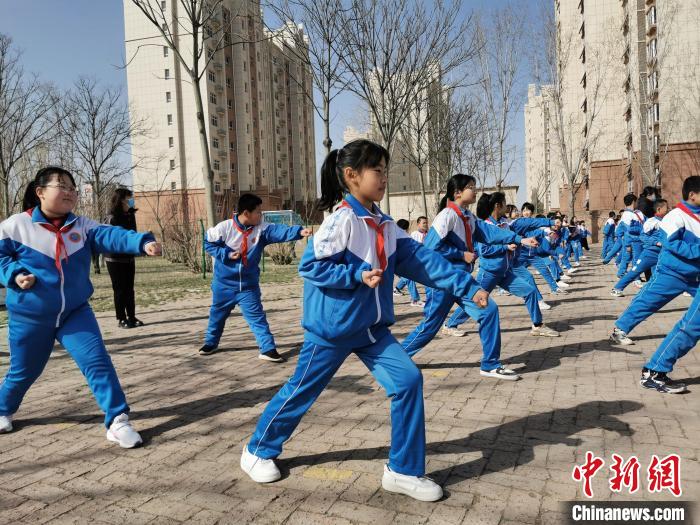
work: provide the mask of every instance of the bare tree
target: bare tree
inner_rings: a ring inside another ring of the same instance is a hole
[[[18,164],[34,149],[43,144],[52,132],[51,113],[57,102],[57,97],[51,88],[40,83],[37,77],[25,74],[20,62],[20,53],[13,48],[11,38],[0,33],[0,186],[3,216],[8,218],[17,202],[16,197],[22,178],[17,175]]]
[[[520,86],[519,79],[525,57],[525,19],[519,9],[507,6],[492,13],[488,20],[488,28],[481,22],[477,25],[478,59],[481,76],[480,89],[481,107],[486,125],[484,130],[491,148],[489,161],[486,167],[492,178],[496,188],[501,189],[514,164],[514,148],[508,146],[509,134],[513,126],[513,120],[523,103],[524,94]]]
[[[146,121],[130,114],[128,107],[119,91],[115,89],[102,89],[93,79],[80,78],[63,100],[63,115],[59,122],[62,135],[72,146],[75,156],[74,160],[76,170],[82,179],[91,186],[95,217],[99,220],[103,220],[105,216],[105,204],[109,188],[121,181],[132,169],[138,165],[141,159],[132,159],[132,163],[125,163],[132,141],[145,135],[148,130]]]
[[[401,128],[414,102],[415,95],[436,80],[442,83],[442,78],[474,56],[474,41],[470,39],[472,16],[461,16],[461,2],[454,0],[436,0],[428,13],[424,3],[414,0],[352,0],[349,10],[343,12],[342,25],[342,37],[336,43],[351,79],[346,87],[366,103],[372,116],[373,130],[391,154]],[[390,214],[390,186],[388,181],[383,208]]]
[[[313,91],[301,90],[302,95],[307,96],[310,100],[316,113],[323,123],[324,135],[323,143],[327,154],[332,150],[332,142],[330,135],[331,105],[336,97],[345,89],[347,82],[345,64],[338,51],[337,43],[341,36],[340,16],[344,10],[341,0],[273,0],[265,3],[282,24],[282,29],[273,32],[284,38],[289,38],[293,42],[293,46],[283,46],[284,51],[308,66],[311,73],[312,81],[320,100],[315,100]],[[303,23],[303,32],[296,29]],[[301,86],[301,82],[295,78],[297,85]]]

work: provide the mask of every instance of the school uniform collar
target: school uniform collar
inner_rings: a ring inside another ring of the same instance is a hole
[[[248,231],[253,229],[255,225],[244,226],[239,220],[237,214],[234,214],[232,218],[233,221],[239,230],[240,231]]]
[[[344,200],[356,215],[359,219],[372,219],[374,220],[379,219],[379,224],[393,220],[388,216],[386,215],[372,202],[372,211],[367,210],[355,197],[350,194],[345,194]]]
[[[31,215],[33,223],[41,224],[45,224],[53,226],[53,223],[45,217],[41,210],[39,206],[38,206],[26,211]],[[63,228],[70,226],[76,221],[77,221],[78,217],[71,212],[69,212],[66,217],[66,219],[62,227]]]
[[[688,208],[688,209],[697,214],[700,214],[700,206],[696,206],[682,199],[681,203]]]

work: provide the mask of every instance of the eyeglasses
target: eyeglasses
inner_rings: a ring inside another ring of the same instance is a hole
[[[76,194],[77,192],[77,188],[60,184],[58,185],[46,185],[42,187],[51,188],[55,188],[59,190],[61,192],[71,194]]]
[[[476,185],[466,185],[464,189],[472,190],[472,191],[476,190]]]

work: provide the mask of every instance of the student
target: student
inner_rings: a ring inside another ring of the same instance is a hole
[[[7,290],[7,308],[9,312],[8,341],[10,352],[9,369],[0,387],[0,433],[12,431],[12,418],[19,408],[25,394],[41,374],[52,352],[55,340],[59,341],[77,363],[105,416],[106,438],[124,448],[132,448],[142,443],[141,437],[131,426],[128,416],[129,409],[115,370],[104,344],[95,316],[88,302],[93,290],[89,277],[93,253],[120,253],[160,255],[162,249],[150,233],[139,233],[98,223],[72,213],[77,203],[78,194],[72,174],[61,167],[47,167],[40,170],[26,188],[23,201],[24,212],[13,215],[0,224],[0,279]]]
[[[256,482],[265,483],[280,480],[280,472],[274,461],[302,418],[348,356],[354,353],[369,369],[391,398],[392,435],[388,463],[384,468],[382,487],[388,491],[402,493],[422,501],[436,501],[442,497],[442,488],[425,476],[425,431],[421,373],[392,335],[388,327],[394,323],[392,293],[394,272],[430,287],[444,289],[450,294],[466,298],[482,309],[491,301],[466,271],[457,270],[442,257],[411,239],[373,203],[382,200],[386,188],[389,153],[382,147],[368,140],[356,140],[329,154],[322,166],[320,210],[330,210],[342,199],[342,205],[327,217],[308,245],[299,267],[300,274],[304,279],[304,303],[303,314],[304,340],[294,375],[273,398],[265,409],[248,444],[244,446],[240,467]]]
[[[641,253],[642,249],[642,244],[640,238],[643,224],[646,219],[640,211],[635,209],[637,198],[633,193],[629,193],[623,198],[626,208],[622,214],[617,234],[620,239],[621,236],[620,249],[622,253],[617,273],[618,278],[622,278],[627,271],[630,261],[636,261]],[[615,254],[614,249],[603,262],[606,265]]]
[[[634,265],[618,282],[613,288],[610,293],[613,297],[623,297],[623,290],[631,283],[636,281],[645,272],[655,267],[661,250],[660,229],[661,222],[663,218],[668,212],[668,206],[666,200],[659,199],[654,202],[654,206],[656,211],[655,215],[646,220],[643,227],[643,232],[640,238],[643,243],[643,250],[638,260],[636,260]]]
[[[230,219],[221,222],[206,232],[205,249],[214,259],[214,275],[211,286],[213,297],[204,344],[199,350],[199,355],[210,355],[217,351],[227,318],[236,306],[240,306],[243,317],[252,331],[260,350],[259,359],[276,363],[286,362],[286,358],[279,354],[262,306],[259,282],[260,273],[259,264],[265,248],[269,244],[295,241],[312,233],[301,226],[288,226],[264,223],[262,215],[262,200],[256,195],[245,193],[240,196],[236,214]]]
[[[491,245],[498,243],[513,245],[536,246],[536,240],[524,238],[513,232],[476,219],[466,208],[476,200],[476,181],[474,177],[457,173],[448,180],[446,194],[441,201],[440,209],[425,240],[425,246],[443,255],[451,264],[455,271],[472,271],[477,257],[475,242]],[[401,342],[408,355],[414,356],[432,340],[443,324],[453,304],[457,303],[463,311],[460,315],[465,319],[468,314],[478,325],[483,351],[480,367],[480,374],[485,377],[516,381],[520,377],[513,371],[504,367],[500,361],[501,339],[497,304],[491,299],[485,309],[474,309],[468,298],[440,290],[426,290],[426,304],[423,321]]]
[[[615,230],[616,223],[615,222],[616,213],[613,211],[609,211],[609,216],[604,225],[602,230],[603,236],[603,245],[601,255],[601,259],[604,261],[609,251],[614,244]]]
[[[565,294],[566,292],[559,285],[557,281],[547,265],[550,258],[555,255],[555,249],[558,242],[558,231],[561,226],[561,221],[553,218],[553,223],[550,228],[545,227],[537,230],[533,236],[538,241],[539,245],[536,249],[527,249],[521,248],[518,252],[515,267],[527,268],[531,265],[535,268],[548,285],[552,294]],[[530,218],[534,216],[535,207],[530,203],[527,202],[522,205],[521,214],[522,218]],[[543,307],[544,302],[540,302],[540,309]],[[544,216],[538,216],[537,219],[544,219]],[[548,305],[543,309],[550,309]]]
[[[402,289],[407,286],[411,297],[411,306],[423,308],[426,304],[421,299],[415,282],[402,277],[397,284],[395,288],[394,295],[403,295]],[[427,218],[423,216],[418,218],[417,223],[418,229],[411,234],[411,238],[422,244],[427,231]],[[396,222],[397,226],[406,232],[408,232],[409,224],[405,219],[401,219]]]
[[[120,328],[133,328],[143,326],[143,322],[135,317],[135,294],[134,290],[135,274],[135,259],[133,255],[127,254],[113,254],[107,253],[104,257],[112,285],[116,316]],[[116,188],[112,195],[110,205],[110,212],[106,222],[113,226],[119,226],[130,231],[137,231],[133,194],[128,188]]]
[[[700,294],[696,294],[694,299],[686,313],[667,335],[658,348],[643,368],[640,383],[643,387],[656,390],[663,393],[677,394],[686,392],[687,388],[685,384],[671,379],[668,375],[673,369],[676,362],[694,348],[700,337]]]
[[[610,337],[611,341],[616,344],[629,345],[634,343],[628,336],[632,329],[676,297],[687,291],[695,297],[700,279],[700,216],[700,176],[690,176],[684,181],[682,189],[683,201],[663,218],[659,228],[660,232],[661,250],[656,268],[651,279],[635,297],[622,315],[615,323],[615,327]]]
[[[541,310],[538,303],[541,297],[536,287],[532,286],[530,282],[515,274],[512,268],[514,256],[518,247],[515,243],[504,246],[492,246],[482,243],[477,243],[477,250],[480,263],[476,281],[485,289],[490,292],[498,286],[523,299],[533,324],[530,332],[532,336],[559,337],[559,333],[543,325]],[[482,194],[477,205],[477,216],[485,222],[496,225],[505,211],[505,194],[498,192],[492,194]],[[552,225],[552,221],[548,219],[522,218],[513,222],[509,227],[513,232],[520,236],[526,236],[531,234],[539,228]]]

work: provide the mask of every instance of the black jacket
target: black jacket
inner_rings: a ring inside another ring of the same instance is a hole
[[[135,216],[135,209],[132,208],[127,212],[108,216],[106,223],[115,226],[120,226],[128,230],[137,231]],[[130,262],[134,260],[134,256],[126,254],[115,254],[111,253],[109,254],[105,254],[105,260],[111,262]]]

